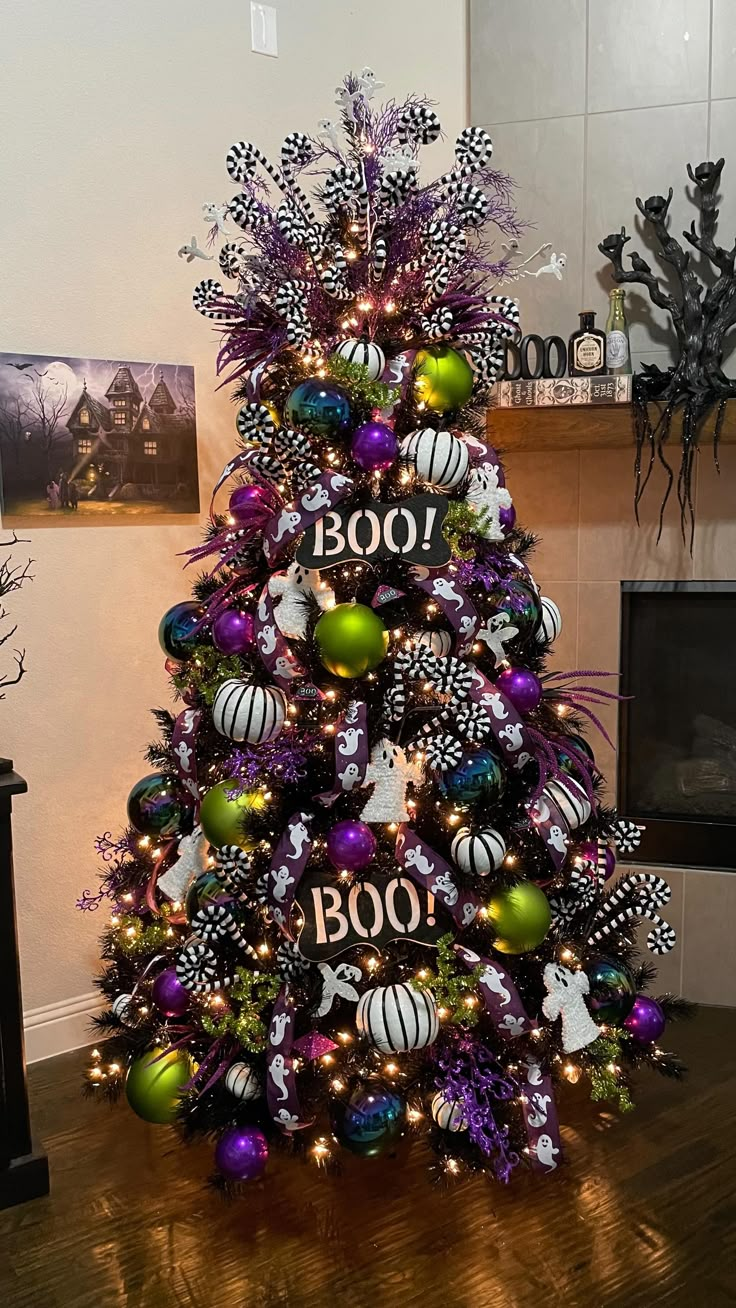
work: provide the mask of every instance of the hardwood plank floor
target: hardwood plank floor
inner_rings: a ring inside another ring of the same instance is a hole
[[[691,1024],[674,1029],[670,1042],[693,1068],[684,1086],[646,1075],[640,1079],[637,1111],[622,1119],[589,1105],[582,1086],[566,1087],[561,1111],[567,1166],[541,1183],[524,1174],[504,1189],[476,1178],[449,1194],[428,1184],[419,1148],[403,1164],[350,1158],[342,1176],[330,1177],[278,1157],[242,1203],[227,1206],[202,1186],[211,1164],[207,1146],[182,1149],[166,1129],[146,1126],[123,1107],[109,1109],[79,1097],[79,1069],[85,1054],[69,1054],[30,1069],[35,1126],[51,1157],[51,1197],[0,1214],[0,1303],[3,1308],[316,1308],[496,1308],[643,1308],[652,1304],[718,1308],[736,1304],[736,1011],[709,1009]]]

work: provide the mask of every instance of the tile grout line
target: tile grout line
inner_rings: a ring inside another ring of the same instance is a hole
[[[709,105],[709,101],[706,97],[690,101],[683,101],[636,106],[623,106],[602,110],[543,115],[526,119],[495,120],[477,125],[487,128],[493,127],[516,126],[532,123],[543,123],[567,120],[583,117],[598,117],[611,116],[616,114],[643,113],[652,110],[666,110],[692,107],[700,105]],[[714,97],[716,102],[736,100],[736,96]]]

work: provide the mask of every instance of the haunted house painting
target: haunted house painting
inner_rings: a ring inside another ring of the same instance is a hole
[[[199,511],[193,369],[180,365],[133,364],[102,361],[0,355],[0,450],[3,478],[3,513],[5,518],[44,515],[55,522],[111,515],[144,519],[158,513]]]

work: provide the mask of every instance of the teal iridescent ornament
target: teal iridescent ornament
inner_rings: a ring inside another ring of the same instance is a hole
[[[519,641],[523,643],[533,635],[540,622],[542,611],[539,597],[532,587],[516,580],[509,580],[502,583],[492,591],[491,597],[497,612],[505,612],[509,617],[509,626],[515,626],[519,633]]]
[[[466,809],[477,804],[492,805],[496,804],[503,793],[505,782],[505,773],[499,760],[489,748],[483,747],[465,755],[457,767],[442,774],[440,785],[442,791],[455,805],[458,809]]]
[[[213,871],[205,871],[195,878],[188,890],[185,903],[186,916],[190,924],[197,913],[204,907],[231,901],[232,896],[228,894],[223,884]]]
[[[611,1025],[621,1026],[633,1007],[636,997],[636,988],[633,974],[624,963],[604,956],[599,956],[586,965],[584,969],[588,977],[590,988],[588,1004],[594,1020]]]
[[[203,615],[203,610],[200,605],[193,601],[184,601],[171,607],[162,617],[158,629],[158,637],[162,650],[171,658],[179,662],[183,662],[190,658],[197,638],[191,634]]]
[[[143,777],[131,789],[127,803],[127,811],[130,824],[143,835],[154,839],[173,836],[182,832],[186,826],[191,831],[191,810],[184,800],[182,794],[173,778],[158,772]]]
[[[310,378],[300,384],[290,393],[286,402],[285,414],[289,427],[328,440],[349,435],[351,422],[349,397],[343,389],[330,381],[317,378]]]
[[[336,1104],[333,1115],[333,1127],[341,1145],[360,1157],[375,1157],[385,1152],[402,1136],[405,1125],[406,1105],[400,1096],[376,1080],[358,1084],[345,1103]]]

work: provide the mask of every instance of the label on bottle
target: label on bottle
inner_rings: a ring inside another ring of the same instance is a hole
[[[624,366],[628,358],[628,340],[626,334],[619,330],[612,330],[607,333],[606,342],[606,364],[608,368],[616,368]]]
[[[583,334],[574,341],[574,365],[578,370],[586,372],[593,372],[602,367],[603,363],[603,352],[601,339],[595,335]]]

